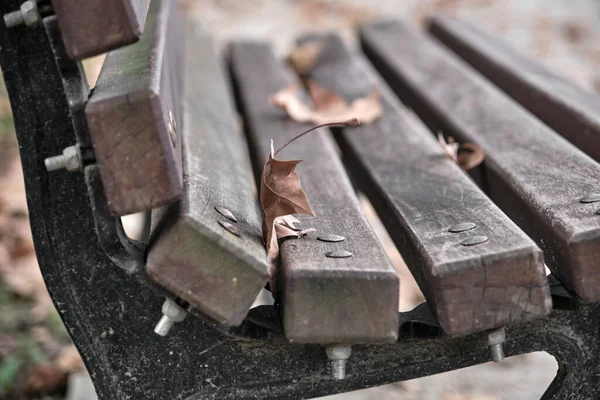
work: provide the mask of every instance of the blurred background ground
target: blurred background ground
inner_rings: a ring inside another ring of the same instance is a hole
[[[238,38],[266,39],[273,43],[277,52],[283,56],[292,46],[296,35],[307,32],[337,31],[350,41],[354,41],[354,29],[359,23],[379,18],[401,18],[416,26],[421,26],[429,15],[438,14],[453,16],[472,21],[483,29],[504,39],[525,54],[542,62],[588,90],[600,92],[600,4],[594,0],[549,1],[545,0],[364,0],[181,0],[182,6],[190,16],[203,22],[207,30],[213,33],[221,45],[228,40]],[[6,91],[0,84],[0,399],[81,400],[95,400],[95,395],[85,369],[48,296],[36,261],[28,223],[24,186]],[[487,364],[406,382],[325,398],[329,400],[421,399],[463,400],[538,399],[556,373],[557,365],[553,358],[543,352],[510,358],[498,364]],[[400,308],[406,311],[423,300],[405,265],[369,205],[365,202],[365,210],[383,241],[402,279]],[[103,60],[99,57],[85,62],[92,85]]]

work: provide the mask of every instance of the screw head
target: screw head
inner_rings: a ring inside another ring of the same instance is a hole
[[[454,233],[458,233],[474,229],[477,226],[473,223],[471,222],[465,222],[463,223],[459,223],[452,226],[448,229],[449,232]]]
[[[214,209],[220,214],[224,217],[235,223],[239,222],[238,221],[234,215],[227,209],[223,207],[217,206],[215,206]]]
[[[353,255],[351,252],[343,250],[339,250],[335,251],[331,251],[326,253],[325,256],[329,258],[348,258],[352,256]]]
[[[582,203],[589,203],[600,202],[600,193],[591,193],[581,198],[580,201]]]
[[[241,235],[237,228],[229,222],[225,221],[219,221],[219,224],[225,229],[232,234],[238,237],[242,236]]]
[[[487,236],[480,235],[476,235],[467,238],[463,240],[460,244],[464,246],[472,246],[480,244],[485,242],[489,240]]]
[[[317,237],[318,240],[326,242],[341,242],[345,240],[345,237],[333,234],[329,234],[327,235],[322,235]]]

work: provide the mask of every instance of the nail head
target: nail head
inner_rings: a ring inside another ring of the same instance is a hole
[[[238,221],[234,215],[227,209],[219,206],[215,206],[214,209],[220,214],[224,217],[233,222],[237,223]]]
[[[333,234],[329,234],[327,235],[318,236],[317,238],[318,240],[326,242],[341,242],[345,240],[345,237]]]
[[[591,193],[581,198],[580,201],[582,203],[589,203],[600,202],[600,193]]]
[[[464,246],[471,246],[483,243],[489,240],[487,236],[480,235],[476,235],[467,238],[463,240],[460,244]]]
[[[334,251],[328,252],[324,255],[329,258],[347,258],[352,256],[352,253],[348,251],[342,250],[336,250],[338,251]]]
[[[452,226],[448,229],[449,232],[456,233],[462,232],[474,229],[476,226],[474,223],[470,222],[465,222],[463,223],[459,223]]]
[[[230,223],[226,221],[219,221],[219,224],[225,229],[234,235],[239,237],[241,236],[238,230]]]

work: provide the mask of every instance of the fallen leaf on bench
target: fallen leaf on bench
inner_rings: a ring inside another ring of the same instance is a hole
[[[485,152],[477,145],[470,143],[465,143],[459,144],[451,137],[446,141],[442,134],[438,132],[438,140],[440,145],[446,156],[461,166],[464,171],[468,171],[476,167],[482,163],[485,158]]]
[[[300,76],[304,76],[311,70],[323,48],[323,43],[320,41],[312,41],[303,45],[295,47],[289,54],[287,58],[287,61]]]
[[[306,123],[324,124],[336,120],[349,120],[355,118],[362,124],[369,124],[376,120],[382,113],[382,109],[380,99],[379,89],[375,88],[367,97],[355,99],[349,104],[342,98],[334,92],[319,85],[309,79],[306,83],[314,108],[312,109],[303,102],[301,98],[303,92],[301,88],[296,85],[287,86],[269,97],[272,104],[286,111],[289,116],[297,122]]]
[[[296,171],[296,167],[303,160],[279,160],[274,157],[286,147],[301,137],[320,128],[331,126],[355,127],[360,125],[357,119],[352,118],[342,122],[330,122],[313,127],[295,136],[275,151],[272,138],[271,140],[269,156],[263,168],[259,195],[263,222],[262,227],[263,237],[270,266],[270,286],[272,294],[276,296],[276,264],[279,252],[278,238],[289,237],[304,237],[315,229],[300,230],[294,225],[300,222],[292,214],[315,215],[301,186],[300,179]]]
[[[274,286],[275,273],[274,268],[279,252],[277,229],[283,234],[292,232],[296,233],[292,227],[294,223],[290,217],[297,221],[291,214],[298,214],[315,215],[301,186],[300,179],[296,172],[296,167],[302,160],[275,160],[275,151],[271,140],[271,150],[262,172],[260,191],[260,200],[263,219],[263,236],[266,246],[268,259],[271,265],[271,290],[274,291]]]
[[[291,237],[300,238],[307,236],[310,233],[317,230],[313,228],[301,229],[294,225],[301,222],[290,214],[285,216],[275,218],[274,223],[276,234],[278,239],[289,238]]]

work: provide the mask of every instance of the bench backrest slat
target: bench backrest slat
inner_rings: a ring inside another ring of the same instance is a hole
[[[138,40],[143,33],[150,0],[51,0],[58,20],[66,50],[71,59],[79,60],[97,55],[132,43]]]
[[[279,274],[283,324],[286,337],[293,342],[338,343],[367,342],[394,342],[398,334],[398,279],[394,269],[361,210],[358,200],[335,149],[334,143],[328,131],[320,130],[294,143],[279,155],[278,159],[304,159],[297,168],[302,184],[317,217],[299,216],[303,228],[315,227],[318,231],[304,239],[288,240],[281,244],[281,264]],[[267,44],[237,43],[232,46],[232,71],[248,134],[256,170],[261,171],[269,153],[269,141],[274,138],[275,148],[309,127],[290,120],[284,113],[269,103],[269,95],[294,82],[294,78],[273,55]],[[336,234],[346,238],[343,242],[332,243],[316,240],[319,235]],[[326,253],[343,249],[352,253],[350,258],[328,258]]]
[[[462,141],[479,144],[487,154],[483,169],[485,176],[485,190],[495,203],[532,238],[537,242],[544,252],[547,265],[565,285],[586,302],[600,301],[600,219],[595,213],[598,205],[581,203],[580,199],[600,187],[600,165],[537,119],[445,48],[426,36],[415,32],[400,23],[392,22],[367,26],[361,30],[361,42],[368,55],[399,96],[405,100],[429,124]]]
[[[189,21],[186,32],[185,92],[183,142],[183,162],[184,192],[181,201],[169,207],[152,236],[147,265],[148,274],[154,280],[207,315],[226,325],[240,325],[254,300],[267,281],[268,273],[266,254],[261,237],[258,204],[247,145],[235,112],[232,93],[226,79],[223,66],[215,53],[210,36],[199,33],[201,27]],[[237,222],[231,221],[218,212],[217,208],[223,208],[231,212]],[[230,223],[240,236],[235,235],[224,228],[220,223]]]
[[[484,194],[458,165],[446,157],[431,132],[408,112],[363,56],[351,51],[337,35],[325,37],[322,55],[306,77],[350,100],[368,95],[377,85],[382,93],[383,115],[373,123],[356,129],[344,129],[336,136],[346,160],[361,189],[371,200],[424,293],[442,328],[449,334],[466,334],[495,328],[517,320],[543,316],[550,311],[551,303],[541,250]],[[460,245],[465,239],[482,235],[488,238],[487,242],[472,246]],[[472,223],[474,227],[463,232],[448,232],[459,223]]]
[[[145,33],[140,41],[130,46],[109,53],[104,64],[96,86],[86,107],[86,116],[98,163],[102,166],[101,170],[104,187],[111,211],[116,215],[123,215],[152,209],[175,201],[182,194],[181,170],[181,147],[180,132],[183,126],[181,119],[182,53],[182,28],[181,17],[171,0],[153,0]]]

